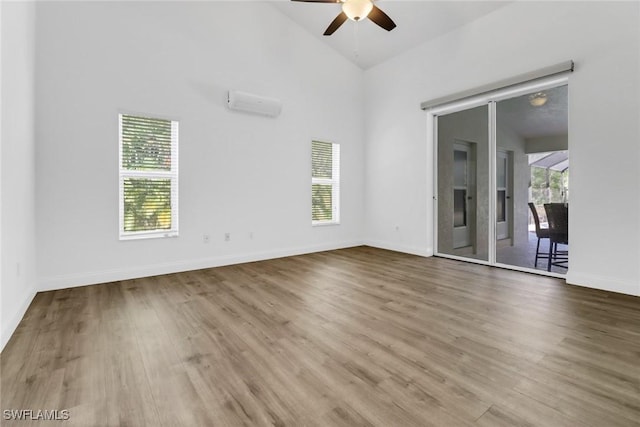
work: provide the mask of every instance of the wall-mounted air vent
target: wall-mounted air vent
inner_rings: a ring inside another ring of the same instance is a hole
[[[233,110],[274,117],[278,116],[281,112],[282,108],[282,103],[279,99],[266,97],[239,91],[230,90],[228,93],[228,107]]]

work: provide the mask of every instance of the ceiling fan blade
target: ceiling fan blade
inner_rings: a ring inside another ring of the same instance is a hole
[[[299,2],[307,2],[324,3],[338,3],[341,1],[339,0],[292,0],[290,1]]]
[[[371,11],[368,16],[369,19],[379,26],[388,31],[390,31],[396,27],[396,25],[392,19],[384,12],[377,7],[378,6],[373,5],[373,9]]]
[[[343,12],[341,12],[331,23],[324,33],[323,35],[328,36],[332,34],[348,19],[347,15]]]

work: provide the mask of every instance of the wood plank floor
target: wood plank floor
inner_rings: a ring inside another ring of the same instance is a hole
[[[425,258],[365,247],[355,248],[38,294],[1,356],[1,409],[68,410],[70,419],[59,424],[79,426],[386,426],[640,426],[640,298],[564,285],[560,280],[437,258]],[[2,420],[2,425],[47,425],[40,422]]]

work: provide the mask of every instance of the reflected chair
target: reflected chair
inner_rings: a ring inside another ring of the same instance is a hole
[[[537,267],[537,263],[538,259],[546,259],[547,255],[540,252],[540,243],[541,239],[549,239],[549,230],[546,228],[541,228],[540,224],[540,220],[535,205],[532,203],[527,203],[530,209],[535,223],[535,227],[537,239],[536,254],[535,256],[534,267]]]
[[[568,268],[568,250],[558,250],[558,244],[568,245],[568,206],[563,203],[550,203],[544,205],[545,210],[547,217],[550,244],[549,247],[547,271],[551,271],[551,265],[564,268]]]

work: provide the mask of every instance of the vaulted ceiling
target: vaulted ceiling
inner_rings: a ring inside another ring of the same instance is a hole
[[[341,4],[305,2],[294,2],[287,0],[271,2],[274,6],[314,36],[363,69],[368,69],[417,46],[463,26],[513,2],[510,1],[459,1],[455,0],[443,1],[417,0],[375,0],[376,5],[391,17],[398,26],[389,33],[368,20],[358,22],[346,21],[332,36],[323,36],[323,32],[341,10]],[[567,86],[547,91],[549,102],[543,108],[533,108],[528,102],[528,96],[502,101],[500,107],[501,120],[510,125],[516,133],[526,138],[553,135],[567,134]]]
[[[441,1],[419,0],[378,0],[375,4],[391,17],[398,26],[389,33],[368,20],[358,22],[348,21],[344,24],[331,36],[322,35],[329,24],[341,11],[341,4],[311,3],[284,1],[273,2],[274,6],[313,35],[334,49],[361,68],[368,69],[392,57],[478,19],[511,2],[507,1]]]

